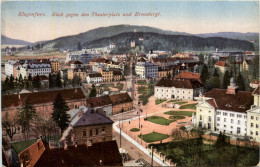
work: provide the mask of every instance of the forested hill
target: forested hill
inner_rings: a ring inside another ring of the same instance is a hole
[[[91,48],[103,47],[107,46],[113,42],[116,46],[114,53],[123,53],[131,49],[130,44],[131,41],[135,41],[136,47],[143,48],[146,52],[151,49],[155,50],[178,51],[186,51],[190,50],[195,51],[205,51],[214,50],[217,48],[223,51],[254,51],[254,45],[248,41],[215,37],[204,38],[200,37],[183,35],[169,35],[147,32],[126,32],[128,33],[123,33],[116,35],[110,37],[102,38],[95,40],[89,41],[83,44],[82,47]],[[140,37],[144,38],[143,42],[139,40]]]

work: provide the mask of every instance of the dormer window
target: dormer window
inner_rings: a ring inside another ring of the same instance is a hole
[[[232,107],[231,104],[227,104],[224,106],[228,107]]]
[[[245,106],[244,105],[240,105],[239,108],[244,109],[245,109]]]

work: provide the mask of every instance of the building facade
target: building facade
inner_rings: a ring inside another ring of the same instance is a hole
[[[204,92],[204,85],[199,82],[196,80],[182,80],[174,79],[162,78],[156,85],[154,88],[154,95],[156,99],[169,99],[188,100],[192,100],[196,97],[197,97],[202,93]]]
[[[103,82],[102,75],[99,73],[94,73],[92,74],[88,74],[86,79],[87,83],[102,83]]]
[[[137,62],[135,66],[135,70],[136,74],[138,77],[139,78],[143,78],[141,79],[148,78],[158,78],[158,66],[150,62]]]
[[[68,53],[66,57],[66,61],[64,62],[68,62],[72,61],[77,60],[85,64],[89,64],[90,61],[95,58],[100,58],[101,56],[101,54],[99,53],[93,53],[89,52],[89,53],[85,51],[80,51],[78,52],[72,52]]]
[[[25,77],[28,78],[30,74],[33,77],[38,75],[41,76],[39,75],[44,75],[48,77],[51,72],[51,64],[47,63],[26,63],[22,65],[18,68],[20,68],[20,72],[19,72],[22,77],[25,78]]]

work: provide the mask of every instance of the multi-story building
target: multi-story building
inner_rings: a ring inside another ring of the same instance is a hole
[[[38,75],[41,76],[39,75],[44,75],[48,77],[51,72],[51,64],[47,63],[26,63],[22,65],[18,68],[20,68],[19,72],[22,77],[24,78],[26,77],[27,79],[30,74],[33,77]]]
[[[176,79],[163,78],[155,85],[154,90],[154,95],[156,99],[170,99],[189,100],[193,100],[194,98],[199,96],[199,94],[204,92],[204,85],[199,82],[196,80],[188,79],[190,80]]]
[[[158,70],[158,78],[168,77],[166,76],[170,75],[172,78],[173,74],[173,70],[163,70],[163,69],[159,67]]]
[[[113,71],[106,70],[100,69],[99,68],[99,72],[100,72],[102,76],[103,82],[112,82],[113,80]]]
[[[112,68],[113,69],[119,69],[123,71],[124,71],[124,63],[122,62],[111,62],[106,64],[106,68],[108,69]]]
[[[67,54],[66,61],[67,62],[75,60],[77,60],[85,64],[89,64],[90,61],[94,58],[100,58],[101,56],[101,54],[100,53],[92,52],[94,53],[90,52],[83,51],[79,51],[77,52],[71,52]]]
[[[224,74],[228,69],[229,66],[227,65],[228,64],[222,61],[218,61],[215,65],[215,68],[220,70],[220,72]]]
[[[8,60],[5,64],[5,75],[8,76],[12,76],[10,75],[14,76],[14,71],[15,67],[19,65],[18,61],[16,60]]]
[[[87,81],[87,83],[99,83],[103,82],[102,77],[103,76],[99,73],[91,73],[93,74],[88,74],[86,79]]]
[[[125,112],[133,109],[133,101],[129,95],[128,93],[118,93],[120,94],[109,95],[92,98],[87,99],[87,106],[90,107],[97,109],[98,108],[102,108],[105,112],[107,116],[111,116],[111,114],[117,114],[121,112]],[[112,112],[111,111],[110,109],[112,109]],[[112,105],[112,108],[111,107]]]
[[[83,64],[79,61],[75,60],[76,61],[72,61],[70,64],[70,68],[67,72],[68,79],[72,80],[75,76],[79,77],[83,83],[84,82],[86,81],[86,71]]]
[[[188,80],[186,79],[190,80],[188,79],[194,79],[200,82],[201,82],[200,78],[200,74],[199,73],[195,73],[187,71],[185,71],[181,72],[177,77],[176,75],[175,79],[181,79]]]
[[[113,81],[119,81],[123,79],[123,75],[122,75],[121,71],[115,70],[113,70]]]
[[[53,72],[55,73],[58,72],[59,68],[59,61],[56,59],[51,59],[53,60],[50,60],[52,73]]]
[[[247,112],[250,108],[253,103],[253,98],[251,92],[242,91],[238,91],[238,89],[232,77],[230,82],[230,86],[228,86],[228,89],[214,89],[206,93],[199,101],[200,101],[196,108],[196,121],[196,126],[200,127],[204,127],[212,131],[223,132],[227,134],[237,135],[239,136],[243,136],[247,135],[247,123],[248,117]]]
[[[254,98],[254,104],[250,107],[252,108],[247,111],[247,135],[251,137],[254,140],[258,142],[260,142],[260,92],[259,85],[254,91],[252,94]]]
[[[150,62],[137,62],[135,67],[135,71],[138,78],[158,78],[158,66]]]
[[[36,110],[36,113],[38,113],[43,116],[47,117],[51,117],[51,113],[53,112],[53,102],[57,95],[60,94],[67,103],[68,107],[71,109],[81,106],[86,104],[86,99],[85,95],[81,89],[80,88],[76,88],[72,89],[69,89],[55,90],[38,92],[28,93],[19,94],[5,95],[2,96],[2,105],[1,107],[3,115],[6,111],[10,115],[16,116],[19,111],[21,106],[26,102],[34,106]]]

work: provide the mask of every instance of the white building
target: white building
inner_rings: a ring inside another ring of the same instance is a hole
[[[24,64],[20,66],[20,74],[22,75],[23,79],[24,77],[29,78],[27,77],[31,74],[32,77],[39,75],[39,76],[44,75],[48,77],[51,72],[51,64],[47,63],[31,63],[27,64]]]
[[[154,95],[156,99],[170,99],[189,100],[193,100],[194,98],[199,96],[199,94],[204,92],[203,84],[202,84],[196,80],[190,79],[192,80],[172,79],[162,78],[156,85],[154,88]]]
[[[18,61],[16,60],[8,60],[5,64],[5,75],[8,76],[12,76],[10,75],[14,76],[14,70],[15,66],[17,66]]]
[[[158,78],[158,66],[150,62],[137,62],[135,66],[135,71],[138,78]]]
[[[241,136],[247,136],[247,118],[248,120],[247,110],[250,109],[253,102],[253,97],[251,92],[242,91],[238,91],[238,88],[232,78],[230,85],[227,89],[214,89],[206,93],[199,101],[200,101],[196,108],[196,121],[196,126],[200,127],[204,127],[212,131],[220,132],[224,132],[225,134]]]
[[[103,82],[102,75],[99,73],[95,73],[87,75],[86,79],[87,81],[87,83],[99,83]]]
[[[101,56],[101,54],[97,52],[89,52],[83,51],[79,51],[77,52],[72,52],[68,53],[66,57],[66,61],[64,62],[68,63],[66,62],[77,60],[85,64],[89,64],[90,61],[94,58],[100,58]]]
[[[251,139],[256,140],[254,141],[260,142],[260,94],[259,85],[252,94],[254,98],[254,105],[252,105],[250,110],[247,111],[247,135],[251,137]]]

